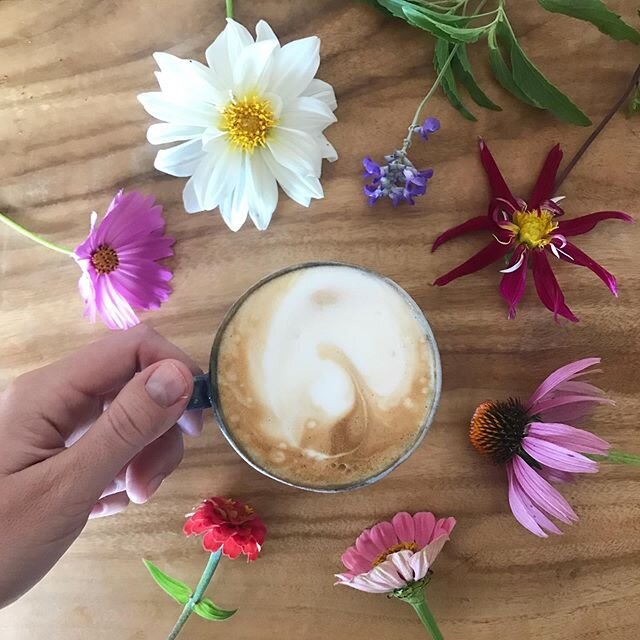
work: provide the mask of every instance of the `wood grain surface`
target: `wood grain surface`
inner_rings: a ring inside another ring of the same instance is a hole
[[[185,214],[180,196],[184,181],[156,172],[144,131],[152,121],[136,100],[137,93],[155,89],[153,51],[204,60],[203,51],[225,24],[222,0],[48,0],[0,0],[0,209],[25,226],[71,248],[86,236],[91,210],[102,211],[121,186],[155,193],[165,206],[170,233],[179,239],[172,262],[175,292],[160,311],[144,319],[206,366],[212,336],[226,309],[252,282],[285,265],[316,259],[346,260],[368,266],[394,279],[413,296],[431,321],[442,352],[444,388],[434,427],[414,457],[379,484],[351,494],[321,496],[290,489],[258,475],[236,456],[208,416],[204,436],[188,442],[184,461],[149,504],[89,525],[60,563],[31,593],[0,613],[1,640],[154,640],[165,637],[179,610],[151,581],[139,560],[144,556],[174,575],[194,585],[206,560],[196,541],[181,537],[182,515],[206,494],[232,495],[252,503],[270,528],[263,556],[254,564],[224,561],[209,593],[221,607],[240,607],[240,613],[223,624],[190,619],[184,638],[347,640],[425,637],[409,606],[332,585],[341,552],[363,528],[400,510],[430,510],[459,519],[453,538],[437,562],[429,599],[447,640],[532,639],[561,640],[636,639],[640,620],[640,471],[612,466],[563,490],[581,518],[565,535],[541,541],[520,527],[509,513],[504,472],[476,456],[465,437],[471,412],[482,399],[530,392],[551,369],[584,356],[602,356],[604,373],[597,380],[618,404],[599,412],[590,426],[621,449],[640,452],[638,375],[640,276],[639,229],[614,222],[604,224],[578,243],[620,278],[620,298],[616,299],[585,269],[554,263],[568,301],[582,322],[557,326],[529,287],[516,321],[507,321],[494,267],[438,290],[429,283],[481,246],[482,238],[464,238],[430,255],[429,244],[440,230],[485,211],[487,190],[476,152],[476,136],[485,136],[514,189],[526,194],[550,145],[560,141],[570,155],[589,132],[519,104],[491,82],[483,44],[472,50],[479,77],[505,111],[480,113],[478,123],[465,122],[438,94],[428,110],[442,119],[442,132],[412,150],[415,163],[436,169],[429,193],[415,208],[367,207],[361,192],[361,156],[380,157],[398,145],[421,97],[433,79],[430,38],[359,3],[343,0],[236,2],[237,18],[250,27],[265,16],[284,41],[316,33],[322,38],[320,77],[335,85],[339,121],[327,131],[341,158],[324,169],[325,198],[307,210],[282,197],[270,229],[262,234],[249,225],[234,235],[216,213]],[[108,332],[83,320],[74,263],[0,227],[0,387],[20,373],[53,360]],[[510,13],[524,48],[545,73],[597,121],[622,90],[640,56],[638,48],[610,40],[588,24],[544,12],[534,0],[510,2]],[[563,187],[569,216],[610,208],[639,213],[640,121],[617,115]],[[609,0],[608,5],[637,24],[636,1]]]

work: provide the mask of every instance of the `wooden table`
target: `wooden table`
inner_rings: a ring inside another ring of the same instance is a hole
[[[91,523],[60,563],[32,592],[0,614],[1,640],[44,639],[140,640],[164,638],[179,610],[148,578],[140,560],[143,556],[190,583],[195,583],[206,560],[197,543],[181,537],[182,516],[200,498],[211,494],[232,495],[252,503],[267,523],[269,534],[262,558],[254,564],[223,562],[210,594],[222,606],[241,608],[238,616],[220,626],[193,618],[184,638],[345,640],[425,637],[408,606],[332,585],[340,554],[361,529],[400,510],[430,510],[459,519],[453,538],[438,561],[429,599],[447,639],[629,640],[636,637],[640,614],[640,471],[612,466],[563,490],[582,519],[563,536],[541,541],[520,527],[509,513],[504,472],[479,458],[467,443],[467,425],[475,405],[486,398],[528,393],[551,369],[584,356],[602,356],[604,372],[598,381],[618,403],[596,415],[592,429],[622,449],[640,452],[638,377],[640,273],[639,229],[607,222],[579,244],[620,278],[620,298],[614,300],[590,272],[560,263],[556,271],[581,324],[557,326],[529,288],[517,320],[510,322],[498,294],[496,269],[489,269],[440,290],[428,284],[480,246],[482,238],[460,240],[430,256],[429,244],[440,230],[485,210],[487,190],[476,152],[476,136],[485,136],[514,188],[527,192],[548,148],[558,140],[572,154],[588,132],[521,105],[490,84],[483,44],[474,51],[482,82],[504,107],[503,113],[478,112],[478,123],[465,122],[438,94],[428,110],[442,119],[443,129],[427,144],[414,145],[414,162],[436,168],[429,194],[414,208],[367,207],[361,192],[360,162],[365,153],[378,157],[397,146],[421,96],[432,81],[430,39],[358,3],[341,0],[236,2],[238,19],[251,26],[265,16],[284,41],[316,33],[322,38],[321,77],[335,85],[339,122],[327,131],[341,158],[323,170],[326,197],[305,210],[283,197],[268,233],[247,226],[233,235],[216,214],[185,215],[180,197],[184,181],[153,170],[154,149],[144,139],[150,119],[135,99],[138,92],[155,89],[153,51],[198,58],[223,26],[222,0],[140,0],[133,2],[3,0],[0,4],[0,208],[31,229],[72,247],[86,235],[91,210],[103,211],[119,187],[154,192],[166,208],[169,231],[178,238],[173,267],[175,292],[159,312],[148,313],[145,320],[205,365],[213,333],[229,305],[255,280],[285,265],[315,259],[352,260],[390,276],[411,293],[429,317],[441,348],[445,388],[434,428],[419,451],[385,481],[352,494],[320,496],[293,490],[261,477],[236,456],[208,417],[204,436],[188,442],[184,462],[146,507],[130,507],[122,516]],[[108,333],[104,326],[85,323],[76,289],[77,266],[0,227],[0,384]],[[520,40],[535,62],[597,121],[622,90],[638,59],[638,48],[610,40],[588,24],[548,14],[532,1],[509,8]],[[617,116],[563,187],[569,216],[612,207],[638,213],[640,120]],[[609,0],[608,4],[632,20],[637,2]]]

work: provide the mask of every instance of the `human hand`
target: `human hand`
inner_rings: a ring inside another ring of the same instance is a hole
[[[192,374],[202,373],[189,357],[149,327],[140,325],[128,331],[116,333],[59,361],[18,377],[0,396],[0,608],[19,597],[46,574],[80,533],[89,518],[114,514],[124,509],[130,502],[143,503],[157,490],[163,479],[177,467],[183,456],[182,431],[197,436],[202,428],[202,412],[183,413],[192,391]]]

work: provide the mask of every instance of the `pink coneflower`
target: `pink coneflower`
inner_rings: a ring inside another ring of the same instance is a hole
[[[528,269],[531,265],[535,287],[541,302],[555,315],[564,317],[571,321],[578,320],[566,303],[549,261],[550,257],[590,269],[617,297],[617,286],[615,277],[566,238],[587,233],[603,220],[616,219],[632,223],[631,215],[617,211],[602,211],[567,220],[560,219],[564,212],[557,202],[563,198],[553,198],[557,172],[563,155],[558,144],[550,150],[528,201],[514,196],[505,181],[486,143],[480,139],[480,158],[488,178],[491,194],[487,215],[475,217],[442,233],[434,242],[432,251],[453,238],[478,230],[491,233],[491,242],[461,265],[435,280],[435,286],[443,286],[458,278],[475,272],[502,259],[506,262],[499,290],[509,307],[509,318],[515,318],[517,305],[525,292]]]
[[[577,473],[597,473],[599,463],[582,454],[608,455],[611,444],[589,432],[566,424],[587,415],[598,404],[614,404],[603,396],[603,391],[587,382],[575,379],[587,374],[586,369],[600,363],[600,358],[587,358],[562,367],[546,378],[525,404],[514,398],[504,401],[486,401],[477,408],[471,421],[470,438],[472,445],[481,453],[490,456],[495,462],[506,466],[509,489],[509,504],[516,519],[531,532],[541,537],[547,537],[548,533],[562,534],[549,516],[567,524],[577,521],[578,517],[565,499],[550,482],[570,482]]]
[[[431,512],[420,512],[413,515],[400,511],[389,521],[381,522],[362,532],[354,544],[345,551],[341,558],[347,572],[336,575],[337,583],[370,593],[384,593],[405,601],[412,605],[424,626],[428,629],[433,638],[442,638],[436,623],[426,604],[423,591],[431,573],[431,566],[447,541],[456,523],[452,517],[437,520]]]
[[[144,310],[157,309],[169,296],[171,289],[168,283],[172,276],[171,272],[156,261],[173,255],[172,246],[176,239],[164,235],[165,223],[160,205],[156,204],[153,196],[146,197],[135,191],[127,193],[120,191],[111,202],[102,221],[96,225],[97,215],[94,211],[91,217],[91,228],[88,238],[74,250],[73,256],[83,272],[79,282],[80,291],[85,303],[85,315],[94,323],[97,313],[110,329],[125,329],[140,323],[134,309]]]

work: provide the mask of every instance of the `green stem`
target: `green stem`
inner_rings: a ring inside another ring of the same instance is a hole
[[[628,454],[624,452],[611,450],[607,455],[596,455],[594,454],[586,456],[598,462],[606,462],[618,464],[626,464],[636,466],[640,466],[640,456],[636,455]]]
[[[68,256],[73,256],[73,252],[69,250],[54,244],[46,240],[40,236],[34,233],[29,231],[0,212],[0,221],[20,234],[45,247]]]
[[[407,602],[412,606],[423,625],[429,632],[433,640],[443,640],[443,636],[439,629],[435,619],[427,604],[426,599],[423,598],[419,600],[408,600]]]
[[[184,625],[193,611],[193,607],[200,601],[212,578],[216,570],[222,554],[222,549],[219,549],[217,552],[210,554],[207,564],[193,594],[190,599],[186,604],[176,623],[166,640],[175,640]]]
[[[226,14],[227,18],[233,19],[233,0],[226,0]]]

